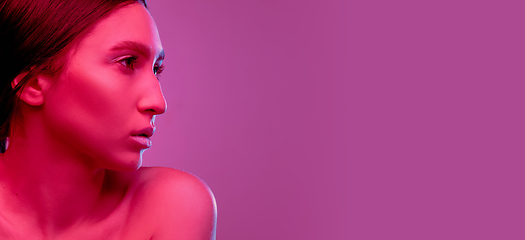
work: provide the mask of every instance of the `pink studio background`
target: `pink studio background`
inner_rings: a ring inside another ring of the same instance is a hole
[[[299,239],[525,239],[524,159],[525,155],[524,6],[519,1],[421,1],[221,0],[149,0],[150,10],[157,22],[167,56],[166,65],[161,81],[168,104],[168,112],[158,118],[153,148],[145,152],[144,166],[167,166],[188,171],[202,178],[214,192],[218,206],[218,239],[230,240]]]

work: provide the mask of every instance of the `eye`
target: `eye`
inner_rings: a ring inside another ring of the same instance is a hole
[[[153,68],[154,73],[157,77],[161,75],[160,74],[163,72],[164,68],[164,65],[160,64],[159,66],[159,64],[155,64],[154,69]]]
[[[134,70],[134,67],[137,62],[138,57],[136,56],[130,55],[126,55],[128,56],[124,56],[118,59],[117,58],[117,62],[121,64],[127,68],[131,70]]]

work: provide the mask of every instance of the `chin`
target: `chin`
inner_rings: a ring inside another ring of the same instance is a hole
[[[128,154],[125,155],[127,156],[115,156],[108,166],[107,165],[106,169],[116,171],[128,172],[132,172],[137,170],[141,167],[142,163],[142,152],[144,151],[140,151],[140,153]]]

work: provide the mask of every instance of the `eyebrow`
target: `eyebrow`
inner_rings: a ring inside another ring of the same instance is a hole
[[[117,51],[125,49],[129,49],[135,51],[144,56],[148,58],[150,57],[151,48],[146,45],[145,44],[133,41],[123,41],[118,43],[118,44],[111,48],[111,51]],[[157,57],[157,61],[160,61],[164,60],[165,54],[164,55],[164,50],[161,50]]]

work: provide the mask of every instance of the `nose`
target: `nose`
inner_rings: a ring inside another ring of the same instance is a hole
[[[164,97],[162,92],[160,84],[155,76],[154,80],[148,80],[149,84],[143,89],[143,97],[139,100],[138,105],[138,110],[141,112],[150,113],[153,115],[158,115],[162,114],[166,111],[167,105]]]

